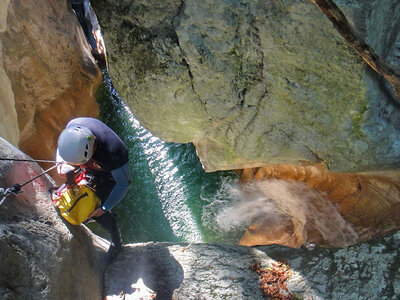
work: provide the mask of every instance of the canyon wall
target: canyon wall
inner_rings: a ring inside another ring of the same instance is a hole
[[[96,91],[102,80],[102,76],[74,12],[71,8],[69,1],[45,0],[39,6],[35,1],[15,0],[0,1],[0,82],[2,87],[0,91],[1,100],[0,105],[0,136],[4,138],[30,155],[35,158],[49,159],[54,157],[57,140],[59,134],[69,120],[78,116],[88,116],[97,117],[98,109],[95,99]]]
[[[149,0],[135,1],[93,0],[92,5],[98,16],[108,51],[110,73],[116,89],[142,124],[157,136],[167,141],[182,142],[193,142],[206,171],[249,168],[269,164],[285,164],[308,165],[322,162],[332,171],[346,172],[389,169],[398,166],[400,154],[400,115],[398,103],[389,85],[365,64],[359,56],[336,31],[328,19],[308,0],[293,0],[264,1],[252,0],[208,1],[185,0],[153,1]],[[399,70],[399,37],[400,3],[394,0],[370,1],[336,1],[358,33],[372,46],[380,57]]]
[[[0,299],[102,299],[103,273],[105,266],[105,250],[108,244],[92,234],[85,226],[73,226],[64,221],[53,206],[48,189],[54,186],[54,182],[48,176],[43,176],[21,187],[22,194],[8,196],[0,206]],[[43,171],[36,163],[0,161],[0,187],[7,188],[17,184],[23,184]],[[10,156],[22,159],[31,159],[22,152],[0,137],[0,156]]]

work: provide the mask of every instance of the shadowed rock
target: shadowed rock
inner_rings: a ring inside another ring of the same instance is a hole
[[[93,235],[83,226],[74,226],[64,222],[53,206],[48,189],[55,184],[49,177],[43,176],[22,187],[22,193],[15,196],[8,197],[0,207],[0,299],[100,299],[102,295],[102,275],[105,267],[102,247],[104,247],[102,240]],[[29,180],[43,171],[36,163],[0,161],[0,187],[9,187],[16,183],[21,184]],[[25,159],[30,158],[0,138],[0,157],[11,157]],[[99,246],[94,247],[93,242]]]

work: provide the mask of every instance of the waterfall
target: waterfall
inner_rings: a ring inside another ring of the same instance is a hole
[[[306,240],[306,225],[312,224],[331,246],[343,246],[357,242],[357,236],[351,226],[344,221],[335,207],[321,195],[308,190],[299,183],[280,181],[266,181],[249,184],[239,187],[239,177],[232,171],[206,173],[203,169],[192,144],[178,144],[165,142],[154,136],[140,124],[120,98],[115,90],[107,73],[104,73],[104,86],[99,102],[101,113],[100,118],[108,125],[123,139],[129,150],[133,183],[127,195],[115,209],[125,243],[152,241],[179,241],[197,243],[203,242],[237,244],[245,231],[252,222],[262,219],[268,219],[270,223],[279,224],[288,219],[294,223],[294,235],[304,236]]]
[[[185,192],[184,185],[181,176],[179,176],[177,167],[174,164],[173,160],[168,157],[169,145],[154,136],[148,131],[135,119],[126,106],[125,107],[130,117],[130,121],[136,133],[138,141],[137,146],[141,147],[147,159],[150,171],[154,178],[154,182],[158,198],[161,204],[163,213],[166,217],[174,235],[188,242],[203,242],[202,235],[186,201],[187,196]]]
[[[204,204],[200,195],[202,191],[207,190],[212,194],[218,191],[220,185],[219,181],[226,177],[238,177],[231,172],[218,172],[207,174],[203,169],[192,144],[178,144],[165,142],[154,136],[145,128],[135,118],[114,89],[108,74],[104,72],[104,84],[99,103],[101,112],[100,119],[113,129],[124,141],[130,151],[130,161],[133,183],[127,195],[115,209],[121,229],[124,242],[167,241],[201,242],[212,241],[213,234],[207,227],[203,226],[201,216]]]
[[[289,222],[293,228],[291,233],[295,240],[299,240],[301,243],[306,244],[308,240],[307,231],[307,226],[312,226],[322,237],[325,245],[337,247],[344,247],[355,243],[359,240],[355,231],[349,223],[343,219],[339,212],[337,207],[327,200],[323,194],[314,190],[309,189],[305,183],[300,182],[277,180],[267,180],[248,183],[243,185],[239,189],[237,185],[227,184],[223,187],[230,196],[230,203],[221,203],[220,207],[215,209],[217,212],[215,216],[216,222],[223,232],[233,231],[247,228],[253,223],[263,224],[263,231],[268,231],[272,237],[280,229],[284,227],[281,225]]]

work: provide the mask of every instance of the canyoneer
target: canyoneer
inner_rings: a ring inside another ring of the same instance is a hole
[[[131,183],[128,151],[124,143],[114,131],[102,122],[93,118],[82,117],[71,120],[59,136],[56,157],[58,163],[57,172],[67,183],[58,189],[57,194],[53,193],[53,201],[56,200],[61,213],[66,220],[75,225],[93,218],[110,234],[111,244],[107,254],[112,258],[120,251],[122,244],[120,233],[115,216],[110,211],[125,195]],[[62,209],[66,202],[69,206]]]

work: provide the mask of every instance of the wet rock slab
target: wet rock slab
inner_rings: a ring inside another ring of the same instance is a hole
[[[281,288],[281,293],[302,299],[397,299],[400,295],[400,254],[398,250],[400,243],[400,232],[384,238],[342,249],[316,248],[312,250],[304,249],[293,249],[281,246],[244,247],[240,246],[195,244],[152,243],[127,245],[105,273],[105,294],[109,300],[125,296],[125,299],[201,299],[264,299],[260,287],[260,276],[250,267],[260,262],[260,267],[273,269],[283,263],[289,267],[289,277],[283,285],[288,289]]]

